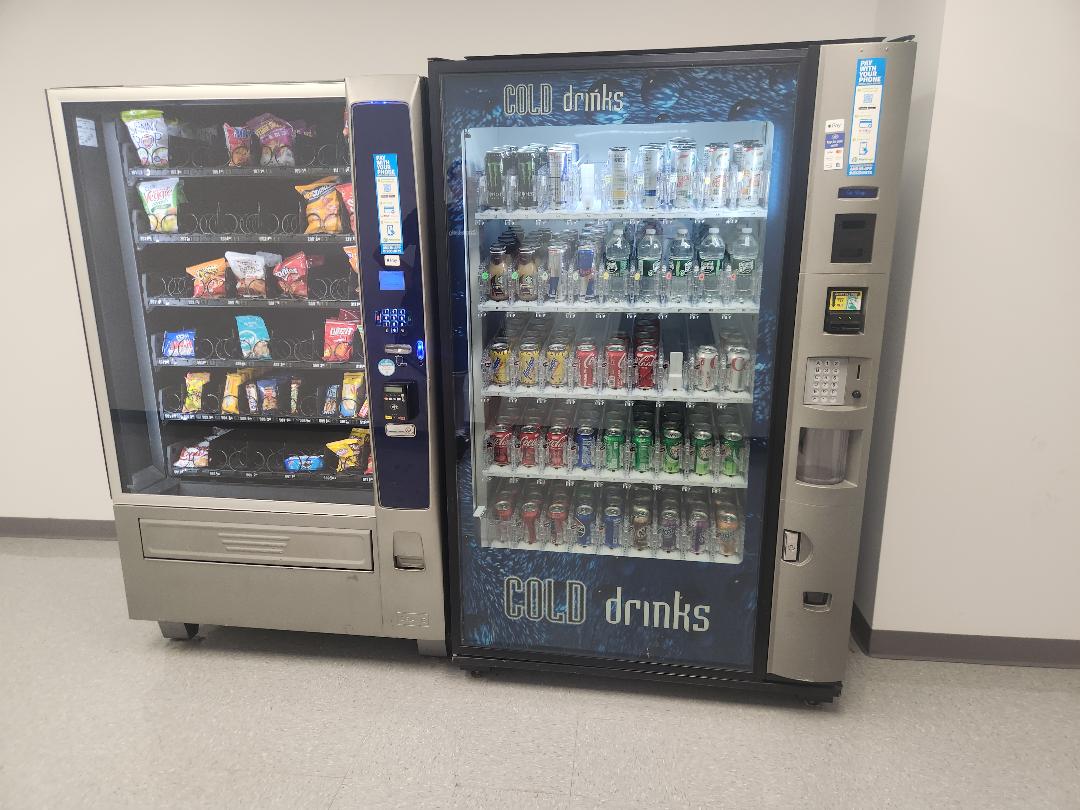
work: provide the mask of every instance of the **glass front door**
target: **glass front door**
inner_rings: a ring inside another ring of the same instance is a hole
[[[495,73],[446,71],[440,78],[448,247],[456,304],[459,527],[459,646],[474,650],[608,658],[750,670],[753,664],[771,409],[798,62],[683,68],[585,69]]]

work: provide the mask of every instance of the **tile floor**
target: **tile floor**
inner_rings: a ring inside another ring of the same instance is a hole
[[[836,705],[814,709],[782,700],[654,685],[516,673],[474,679],[441,660],[419,658],[412,643],[215,627],[194,643],[165,642],[153,624],[127,620],[116,545],[109,541],[0,539],[0,808],[248,807],[345,808],[535,808],[1000,807],[1080,808],[1080,670],[1052,670],[876,660],[852,651],[844,696]]]

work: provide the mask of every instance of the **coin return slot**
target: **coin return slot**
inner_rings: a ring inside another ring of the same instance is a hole
[[[832,594],[827,592],[807,591],[803,593],[803,605],[805,609],[816,612],[825,612],[831,609],[831,604]]]

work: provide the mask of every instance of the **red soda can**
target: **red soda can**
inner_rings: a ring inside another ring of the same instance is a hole
[[[657,385],[658,348],[654,342],[639,342],[636,347],[634,356],[635,372],[634,384],[637,389],[654,389]]]
[[[566,455],[569,439],[569,431],[564,425],[553,425],[546,431],[547,453],[547,465],[556,468],[566,468]]]
[[[510,464],[510,449],[513,438],[513,430],[509,425],[499,422],[491,429],[490,439],[493,455],[493,463],[498,466],[506,466]]]
[[[576,345],[574,361],[577,385],[586,388],[593,388],[596,384],[596,379],[598,352],[595,342],[591,340],[582,340]]]
[[[626,388],[626,372],[625,363],[628,353],[627,343],[624,339],[609,340],[605,346],[605,387],[612,389]]]
[[[526,424],[519,429],[518,439],[520,454],[520,466],[527,467],[535,467],[538,463],[537,452],[540,441],[541,430],[538,424]]]

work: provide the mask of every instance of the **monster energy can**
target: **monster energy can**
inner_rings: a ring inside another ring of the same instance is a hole
[[[484,158],[485,176],[487,188],[487,200],[490,208],[503,208],[506,204],[504,191],[505,177],[505,165],[506,155],[503,148],[496,148],[486,152]]]

